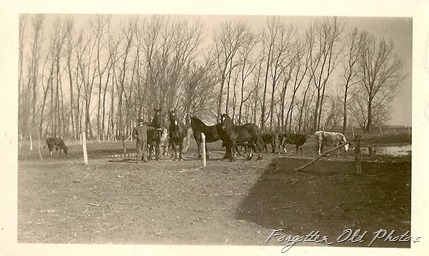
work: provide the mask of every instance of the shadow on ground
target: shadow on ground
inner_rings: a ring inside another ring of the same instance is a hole
[[[327,236],[334,246],[346,246],[351,247],[368,246],[374,237],[373,233],[381,229],[387,231],[382,239],[376,239],[371,247],[410,247],[410,242],[383,241],[393,229],[392,237],[403,235],[411,229],[411,162],[397,162],[362,162],[363,175],[355,174],[353,161],[342,161],[323,159],[303,171],[297,172],[291,170],[306,163],[308,159],[277,158],[272,161],[236,211],[236,218],[253,222],[266,228],[283,230],[283,234],[304,236],[318,231],[321,236]],[[347,235],[340,236],[347,228],[362,235],[362,242],[347,239]],[[338,237],[346,240],[340,243],[336,241]]]

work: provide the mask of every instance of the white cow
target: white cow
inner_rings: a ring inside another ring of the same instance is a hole
[[[322,131],[319,131],[315,132],[317,151],[318,149],[318,154],[321,155],[323,150],[323,146],[335,146],[335,147],[339,145],[347,142],[345,137],[342,133],[332,132]],[[347,143],[344,147],[344,150],[347,151],[349,146]],[[338,150],[337,154],[337,156],[339,152]]]

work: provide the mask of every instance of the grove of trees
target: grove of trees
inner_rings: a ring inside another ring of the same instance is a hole
[[[48,136],[78,139],[83,130],[89,139],[106,140],[113,137],[124,138],[129,135],[139,116],[150,121],[154,107],[160,107],[165,111],[174,107],[183,119],[187,113],[194,113],[212,125],[222,113],[228,113],[238,125],[251,121],[266,131],[291,131],[307,133],[320,129],[346,131],[351,125],[367,131],[388,121],[391,109],[390,104],[404,78],[403,62],[397,53],[393,42],[385,38],[379,38],[362,28],[349,28],[345,18],[335,17],[318,18],[305,28],[295,26],[285,17],[267,17],[261,27],[251,27],[245,20],[221,22],[213,28],[205,26],[203,19],[175,16],[66,15],[22,14],[19,21],[19,136],[44,138]]]

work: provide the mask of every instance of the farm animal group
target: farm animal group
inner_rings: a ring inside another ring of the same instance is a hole
[[[268,151],[268,145],[272,146],[270,151],[274,154],[277,144],[280,150],[287,154],[286,144],[290,144],[295,145],[296,153],[300,150],[302,154],[302,147],[310,136],[301,134],[287,133],[276,134],[272,132],[262,133],[259,127],[252,123],[248,123],[241,125],[234,124],[231,118],[226,114],[221,114],[219,122],[215,125],[207,125],[197,117],[189,114],[187,116],[193,135],[198,147],[198,154],[197,158],[202,159],[202,134],[204,134],[206,158],[209,159],[209,153],[207,149],[207,144],[221,140],[226,149],[224,158],[235,162],[237,154],[241,154],[239,147],[243,148],[247,154],[246,159],[251,160],[254,154],[258,155],[257,159],[262,160],[262,151]],[[157,161],[160,157],[160,147],[164,148],[163,153],[167,152],[170,147],[174,152],[174,160],[182,160],[183,156],[184,140],[187,136],[187,128],[183,122],[178,118],[175,109],[168,111],[170,124],[168,128],[162,127],[161,116],[161,109],[155,109],[155,113],[151,123],[145,123],[147,129],[139,130],[140,134],[137,133],[138,127],[134,128],[132,136],[136,138],[137,142],[136,144],[138,153],[141,160],[146,162],[148,160],[145,156],[146,147],[148,148],[149,158],[154,155]],[[347,140],[343,134],[335,132],[321,131],[316,131],[314,135],[316,142],[316,149],[319,155],[322,154],[324,146],[337,146],[344,144],[344,151],[348,150]],[[67,154],[68,149],[63,140],[59,138],[47,138],[45,148],[47,144],[51,155],[54,148]],[[144,122],[140,118],[139,123]]]

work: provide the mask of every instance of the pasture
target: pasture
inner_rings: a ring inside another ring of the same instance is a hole
[[[178,244],[201,245],[285,245],[274,239],[264,242],[274,229],[283,229],[283,235],[305,235],[317,230],[321,236],[328,236],[331,246],[368,247],[373,232],[383,229],[388,231],[395,230],[395,236],[411,230],[411,156],[397,157],[363,155],[362,175],[355,174],[353,151],[325,157],[302,171],[294,173],[293,169],[306,163],[317,155],[312,137],[303,147],[304,154],[295,154],[293,145],[288,145],[289,155],[264,153],[262,161],[238,159],[235,163],[221,159],[225,151],[220,142],[209,144],[210,158],[202,169],[202,160],[197,160],[196,144],[192,137],[189,150],[184,155],[185,161],[173,161],[166,157],[157,162],[153,160],[146,164],[135,161],[134,157],[107,158],[122,151],[121,142],[88,142],[89,165],[83,165],[81,145],[65,141],[69,149],[69,155],[50,155],[47,149],[41,149],[44,160],[40,161],[37,149],[29,152],[27,144],[18,151],[18,243],[103,243],[126,244]],[[363,243],[347,241],[340,243],[335,240],[345,229],[368,231]],[[371,247],[410,247],[410,242],[388,242],[378,239]],[[135,142],[127,142],[128,152],[135,152]],[[324,244],[298,243],[305,246]]]

